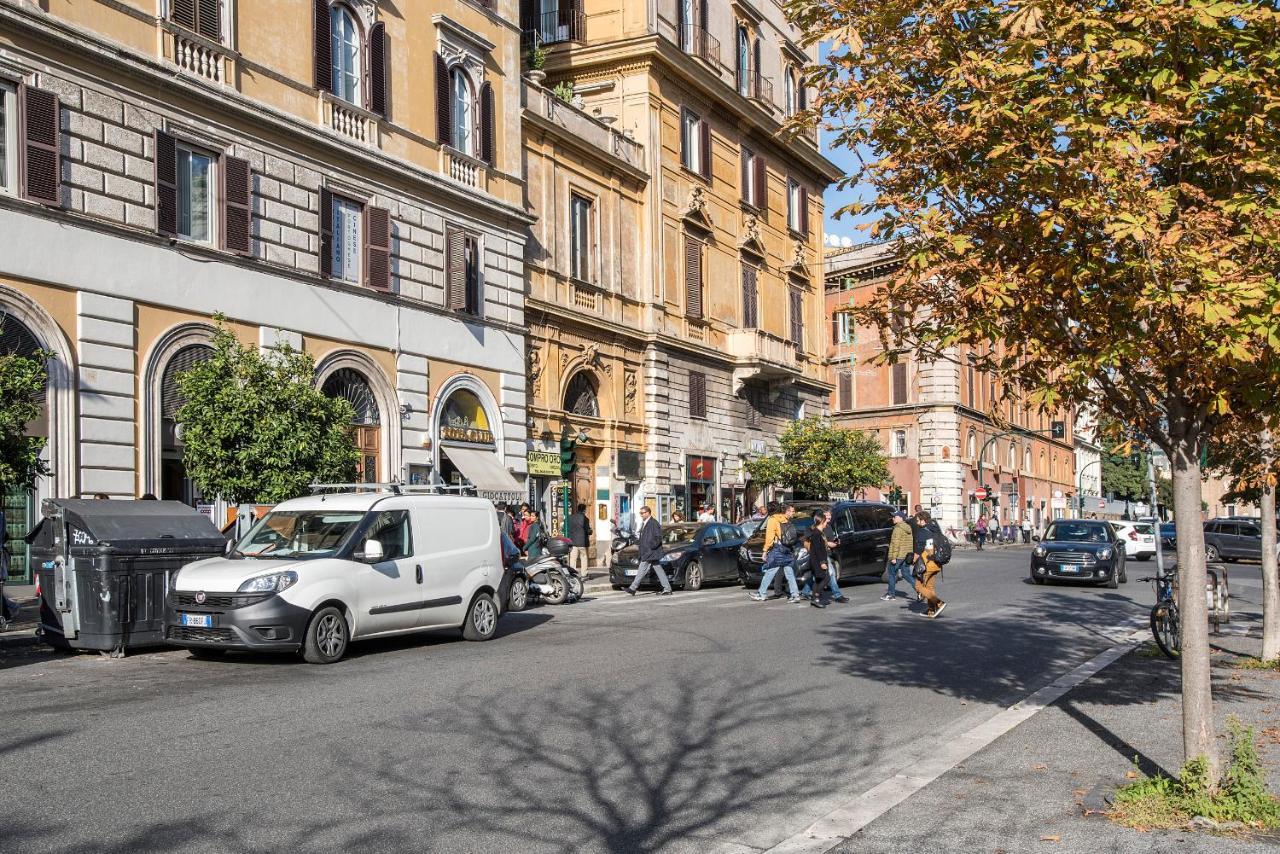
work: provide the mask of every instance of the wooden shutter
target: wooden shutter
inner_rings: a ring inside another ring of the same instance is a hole
[[[754,97],[758,98],[762,97],[761,88],[761,69],[762,65],[761,56],[761,40],[757,37],[754,41],[753,52],[753,60],[752,69],[753,75],[750,82],[750,94]]]
[[[60,101],[55,93],[23,85],[19,92],[22,151],[20,163],[22,195],[27,199],[53,205],[60,205]]]
[[[768,210],[768,179],[766,162],[763,155],[757,154],[753,159],[753,165],[755,172],[755,197],[752,201],[754,205],[762,210]]]
[[[744,264],[742,270],[743,328],[756,328],[758,324],[758,305],[757,270],[749,264]]]
[[[366,205],[364,211],[364,232],[365,282],[368,287],[381,290],[390,290],[391,223],[389,209]]]
[[[331,191],[322,186],[319,191],[320,201],[319,223],[320,231],[320,271],[323,276],[328,277],[332,275],[333,238],[332,220],[333,216],[333,203]]]
[[[850,372],[846,371],[841,371],[838,376],[837,411],[846,412],[852,410],[852,376]]]
[[[491,166],[494,162],[495,111],[493,86],[487,81],[482,84],[480,91],[480,158]]]
[[[389,72],[388,66],[390,55],[388,41],[384,22],[376,22],[369,30],[369,102],[371,111],[387,118]]]
[[[248,161],[227,155],[222,155],[220,167],[222,178],[222,244],[225,249],[244,256],[252,256],[252,172]]]
[[[751,192],[752,164],[753,156],[750,150],[743,146],[742,151],[741,174],[741,200],[748,203],[754,203]]]
[[[703,288],[702,251],[702,242],[686,235],[685,240],[685,274],[686,296],[686,315],[691,318],[701,318],[703,314],[703,306],[702,293]]]
[[[689,413],[692,418],[705,419],[707,411],[706,388],[706,378],[704,373],[698,372],[689,372]]]
[[[807,187],[799,187],[799,201],[800,207],[798,219],[799,223],[799,232],[807,237],[809,233],[809,199]]]
[[[196,0],[171,0],[171,19],[174,23],[191,30],[195,30],[197,22]]]
[[[439,144],[448,144],[452,138],[452,120],[448,66],[440,53],[435,53],[436,106],[437,112],[437,135]]]
[[[157,129],[154,133],[154,142],[155,162],[154,166],[156,202],[156,227],[159,234],[172,236],[176,235],[178,226],[177,171],[177,145],[174,137]]]
[[[900,362],[892,365],[892,383],[893,405],[899,405],[906,404],[908,400],[907,373],[907,364]]]
[[[790,292],[790,339],[798,347],[803,347],[803,295],[799,289],[793,288]]]
[[[448,228],[446,236],[446,294],[445,307],[452,311],[463,311],[467,307],[465,251],[466,240],[463,231]]]
[[[329,3],[325,0],[314,0],[314,46],[313,50],[314,68],[314,83],[317,90],[332,92],[331,20]]]
[[[712,174],[711,157],[711,135],[710,126],[708,120],[704,118],[699,121],[700,142],[701,150],[701,173],[704,178],[710,179]]]
[[[215,42],[220,42],[222,37],[220,0],[198,0],[198,19],[196,29],[199,34]]]

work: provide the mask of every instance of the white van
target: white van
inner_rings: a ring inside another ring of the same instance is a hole
[[[495,506],[483,499],[450,495],[365,492],[314,496],[281,502],[262,518],[226,556],[188,564],[170,579],[166,605],[165,640],[190,649],[198,657],[214,657],[229,649],[297,651],[310,663],[332,663],[343,657],[349,641],[443,628],[459,629],[468,641],[493,638],[502,609],[498,593],[504,574]]]

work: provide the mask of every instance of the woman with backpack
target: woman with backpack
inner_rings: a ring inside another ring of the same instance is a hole
[[[766,601],[769,587],[780,568],[784,570],[789,589],[789,603],[801,602],[794,571],[795,550],[800,540],[799,533],[790,521],[795,513],[794,505],[786,505],[784,510],[771,502],[769,517],[766,521],[765,533],[763,575],[758,591],[750,595],[755,601]]]
[[[937,524],[927,511],[921,510],[916,517],[914,549],[923,564],[923,569],[916,583],[916,591],[928,607],[924,615],[935,619],[947,605],[937,595],[937,582],[940,577],[943,565],[949,561],[951,554],[951,545]]]

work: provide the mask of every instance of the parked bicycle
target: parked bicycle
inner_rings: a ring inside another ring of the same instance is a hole
[[[1153,636],[1160,650],[1169,658],[1176,659],[1180,657],[1180,619],[1177,599],[1178,593],[1176,575],[1170,573],[1139,579],[1154,584],[1157,600],[1150,613],[1150,623]]]

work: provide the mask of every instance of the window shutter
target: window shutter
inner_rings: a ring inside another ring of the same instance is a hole
[[[448,144],[452,138],[452,118],[450,98],[449,73],[448,67],[441,54],[435,53],[435,62],[438,138],[440,145]]]
[[[699,125],[701,152],[701,173],[705,178],[710,179],[712,174],[711,153],[711,132],[709,122],[705,119],[700,119]]]
[[[23,85],[20,92],[22,152],[21,161],[21,182],[23,197],[50,205],[60,205],[60,113],[59,98],[55,93]]]
[[[317,89],[323,91],[332,91],[331,21],[328,0],[314,0],[314,82]]]
[[[157,129],[154,133],[156,212],[156,226],[159,234],[172,236],[177,234],[177,146],[174,137]]]
[[[686,235],[685,243],[686,316],[697,319],[703,317],[702,292],[702,243]]]
[[[252,220],[252,173],[248,161],[225,154],[221,159],[220,169],[222,176],[222,242],[225,249],[244,256],[252,256],[251,224]]]
[[[800,207],[798,219],[800,233],[806,236],[809,236],[809,199],[807,187],[799,187],[799,201]]]
[[[766,161],[763,155],[757,154],[753,160],[753,166],[755,170],[755,197],[752,201],[755,206],[766,211],[768,207],[768,181]]]
[[[751,69],[755,76],[753,77],[751,87],[751,94],[758,99],[761,95],[760,89],[761,85],[759,81],[761,73],[762,64],[761,57],[762,50],[760,38],[755,38],[753,48],[753,63]]]
[[[757,280],[757,270],[752,266],[744,264],[742,270],[743,328],[756,328],[758,324],[758,303]]]
[[[706,389],[706,378],[704,373],[698,372],[689,372],[689,413],[692,418],[705,419],[707,412]]]
[[[487,81],[481,85],[480,94],[480,139],[481,159],[492,166],[494,162],[494,136],[495,132],[494,99],[493,86]]]
[[[790,320],[791,340],[798,348],[803,346],[803,309],[802,292],[794,287],[790,293]]]
[[[199,34],[215,42],[220,42],[222,37],[220,0],[198,0],[198,10],[199,14],[196,29]],[[179,4],[185,0],[178,0]]]
[[[838,345],[841,343],[840,328],[840,313],[832,313],[832,324],[831,328],[832,340],[832,345]]]
[[[320,271],[323,276],[328,277],[332,275],[333,240],[332,222],[333,212],[332,194],[327,188],[321,187],[319,191],[320,199],[320,210],[319,214],[320,226]]]
[[[390,55],[389,46],[384,23],[380,21],[372,25],[369,32],[369,102],[371,111],[387,118],[388,94],[387,90],[390,77],[388,66]]]
[[[751,191],[751,184],[753,157],[749,149],[742,147],[741,176],[741,200],[748,203],[754,203]]]
[[[907,364],[902,362],[892,365],[892,383],[893,405],[901,405],[907,403],[908,394],[907,381]]]
[[[171,0],[171,21],[190,30],[196,30],[196,0]]]
[[[391,221],[388,209],[366,204],[364,211],[364,251],[366,264],[365,281],[368,287],[380,290],[390,290]]]
[[[452,311],[461,311],[466,309],[466,301],[465,234],[457,229],[449,229],[446,236],[447,263],[446,300],[445,308]]]
[[[837,409],[842,412],[846,412],[852,410],[852,376],[850,372],[846,371],[841,371],[838,377],[838,394]]]

